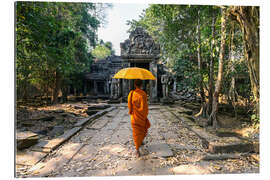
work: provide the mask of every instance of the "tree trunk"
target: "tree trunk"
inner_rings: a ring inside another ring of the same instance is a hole
[[[232,77],[231,78],[231,83],[229,91],[228,100],[229,98],[229,103],[234,109],[235,116],[237,119],[236,104],[237,98],[237,94],[235,86],[235,54],[234,34],[235,32],[234,23],[232,23],[232,27],[230,35],[230,58],[229,56],[230,62],[230,72]]]
[[[58,103],[58,97],[60,86],[60,75],[58,71],[57,73],[57,69],[54,74],[54,85],[52,93],[52,103],[54,104]]]
[[[218,126],[217,114],[218,110],[218,100],[221,88],[223,76],[223,64],[225,53],[226,34],[226,29],[227,17],[226,9],[222,9],[221,26],[221,40],[219,56],[218,74],[215,86],[215,91],[213,95],[212,110],[210,117],[209,117],[211,122],[212,122],[214,128],[217,128]]]
[[[201,40],[200,23],[200,10],[198,10],[197,27],[197,50],[198,62],[199,78],[200,95],[201,97],[201,109],[200,111],[196,116],[202,115],[204,118],[206,115],[206,103],[204,90],[203,85],[202,69],[202,65],[201,50]]]
[[[239,23],[243,33],[244,44],[245,50],[245,57],[247,61],[249,72],[252,94],[253,92],[254,101],[256,104],[256,114],[259,115],[259,100],[260,96],[259,92],[260,86],[259,82],[260,78],[259,73],[259,7],[245,6],[231,6],[230,11],[231,15],[235,17],[238,22]]]
[[[213,73],[214,73],[213,69],[214,55],[215,57],[214,53],[215,39],[215,29],[216,15],[213,10],[212,19],[212,39],[210,51],[211,51],[211,55],[209,67],[209,92],[208,97],[209,97],[207,106],[207,110],[208,110],[207,114],[210,115],[212,111],[213,94]]]
[[[67,102],[68,90],[68,83],[67,83],[65,78],[64,77],[61,84],[61,88],[60,88],[62,93],[61,100],[62,104],[63,103]]]

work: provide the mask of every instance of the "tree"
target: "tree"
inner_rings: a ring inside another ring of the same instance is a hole
[[[163,62],[170,68],[171,68],[176,76],[178,89],[194,90],[201,96],[201,109],[197,116],[203,115],[208,118],[210,124],[217,126],[218,100],[220,95],[230,96],[238,94],[249,101],[251,99],[249,87],[251,83],[247,79],[243,79],[244,78],[248,67],[251,81],[253,81],[251,88],[253,92],[253,96],[257,105],[259,94],[259,58],[259,41],[259,7],[246,7],[228,6],[230,7],[216,6],[162,5],[155,4],[146,9],[141,15],[139,21],[133,20],[127,22],[130,27],[129,32],[133,30],[137,27],[141,27],[145,29],[161,47],[161,57]],[[244,44],[246,64],[242,61],[244,53],[242,43]],[[236,20],[241,26],[233,25]],[[242,78],[242,83],[237,78]],[[240,27],[243,31],[238,31]],[[225,59],[231,59],[226,62]],[[251,43],[255,39],[254,44]],[[205,92],[208,92],[206,96]]]
[[[259,91],[260,87],[260,83],[259,62],[259,7],[243,6],[230,6],[229,11],[230,14],[232,18],[236,20],[239,24],[241,28],[243,35],[245,54],[245,58],[247,62],[249,73],[250,80],[251,84],[251,89],[252,91],[255,104],[255,114],[259,119],[259,101],[260,95]]]
[[[56,102],[61,86],[63,91],[68,81],[69,83],[68,77],[75,73],[80,73],[89,70],[93,57],[90,52],[91,47],[95,46],[97,37],[95,31],[101,25],[96,16],[93,15],[96,9],[96,4],[90,3],[73,3],[51,2],[16,2],[16,61],[17,83],[17,89],[26,89],[27,85],[34,85],[48,94],[49,90],[52,94],[52,102]]]
[[[216,115],[218,111],[218,104],[219,96],[221,89],[222,85],[223,73],[223,67],[225,55],[226,34],[227,15],[227,10],[226,8],[222,8],[221,29],[221,40],[219,56],[218,74],[215,86],[215,90],[213,95],[212,110],[211,114],[209,118],[211,123],[212,123],[214,128],[217,128],[218,126],[217,115]]]
[[[102,59],[115,54],[115,52],[112,47],[112,43],[110,42],[103,43],[105,42],[102,40],[101,39],[99,45],[95,47],[96,48],[92,50],[92,52],[93,56],[97,58],[98,59]]]

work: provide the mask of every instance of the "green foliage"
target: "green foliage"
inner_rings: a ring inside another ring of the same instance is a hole
[[[111,52],[109,48],[104,45],[98,45],[92,52],[93,56],[97,58],[97,59],[101,59],[105,58],[110,55],[111,55]]]
[[[100,40],[99,45],[96,46],[92,51],[93,56],[97,58],[98,59],[102,59],[115,54],[115,51],[113,50],[113,46],[111,42],[105,42],[105,44],[103,40]]]
[[[219,16],[216,6],[199,6],[177,5],[152,5],[146,9],[142,15],[140,20],[138,21],[133,20],[128,22],[131,31],[139,26],[145,28],[149,33],[161,46],[161,57],[174,72],[178,77],[178,88],[186,86],[199,91],[199,73],[197,65],[197,51],[198,43],[196,38],[197,36],[196,27],[197,29],[198,10],[200,10],[200,20],[201,42],[200,46],[202,53],[203,64],[207,66],[211,53],[210,49],[211,43],[211,21],[212,13],[216,13],[217,16]],[[207,76],[208,69],[204,68],[201,72],[203,77]],[[212,53],[217,54],[216,48]]]
[[[55,72],[57,72],[62,80],[63,80],[72,75],[85,71],[89,71],[93,57],[90,52],[90,49],[96,45],[97,36],[96,31],[100,24],[100,23],[96,16],[91,15],[96,11],[96,4],[90,3],[74,3],[52,2],[16,2],[16,71],[17,89],[24,91],[26,90],[25,86],[30,85],[34,85],[45,91],[55,88]]]
[[[177,86],[178,90],[195,90],[199,93],[200,81],[200,77],[203,77],[203,86],[209,92],[210,63],[213,59],[213,78],[214,82],[217,77],[218,67],[218,62],[221,39],[221,7],[215,6],[180,5],[154,4],[145,10],[141,15],[139,21],[131,20],[126,23],[130,26],[129,32],[133,30],[137,27],[142,27],[153,37],[156,42],[160,44],[162,61],[171,69],[177,77]],[[225,59],[223,68],[224,76],[222,83],[222,93],[228,96],[233,76],[235,79],[235,89],[238,95],[248,100],[249,102],[252,97],[251,90],[251,83],[249,78],[249,69],[244,59],[243,34],[240,27],[235,24],[235,20],[229,18],[229,22],[227,28],[227,36],[225,50]],[[201,51],[202,70],[199,72],[198,65],[198,46]],[[235,47],[234,47],[233,51],[230,46],[232,42],[230,34],[233,26],[235,26],[233,43]],[[199,25],[200,37],[200,44],[198,41],[197,25],[199,20]],[[254,116],[252,116],[254,122],[256,122],[258,118]],[[234,57],[233,64],[231,60],[231,53]],[[214,30],[214,38],[212,25],[213,21]],[[214,83],[212,87],[216,87]]]

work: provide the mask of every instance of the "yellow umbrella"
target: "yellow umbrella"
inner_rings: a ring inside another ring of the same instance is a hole
[[[113,78],[120,79],[133,79],[150,80],[154,80],[156,79],[151,72],[146,69],[142,68],[132,67],[130,68],[126,68],[122,69],[115,74]]]

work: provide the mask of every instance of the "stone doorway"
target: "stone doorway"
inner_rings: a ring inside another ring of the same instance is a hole
[[[130,62],[130,67],[136,67],[143,68],[149,70],[150,70],[150,66],[149,62],[144,62],[146,63],[142,62],[144,63],[140,62],[139,63],[137,62],[132,62],[131,64]],[[150,95],[150,85],[149,80],[145,80],[143,81],[143,85],[142,89],[148,94],[146,95]],[[132,80],[131,83],[131,89],[135,89],[134,84],[134,80]]]
[[[105,94],[105,82],[101,81],[97,81],[97,93],[99,94],[103,94],[101,95]]]
[[[152,72],[152,73],[156,78],[157,76],[157,64],[160,57],[160,48],[159,44],[156,44],[151,36],[142,28],[137,27],[134,31],[133,30],[130,34],[129,38],[122,43],[120,43],[121,51],[121,56],[124,61],[127,62],[129,67],[138,67],[145,68]],[[150,102],[154,103],[158,102],[157,89],[157,79],[155,80],[148,80],[144,82],[143,88],[149,96],[149,98]],[[129,88],[132,89],[134,88],[134,80],[129,83]]]

